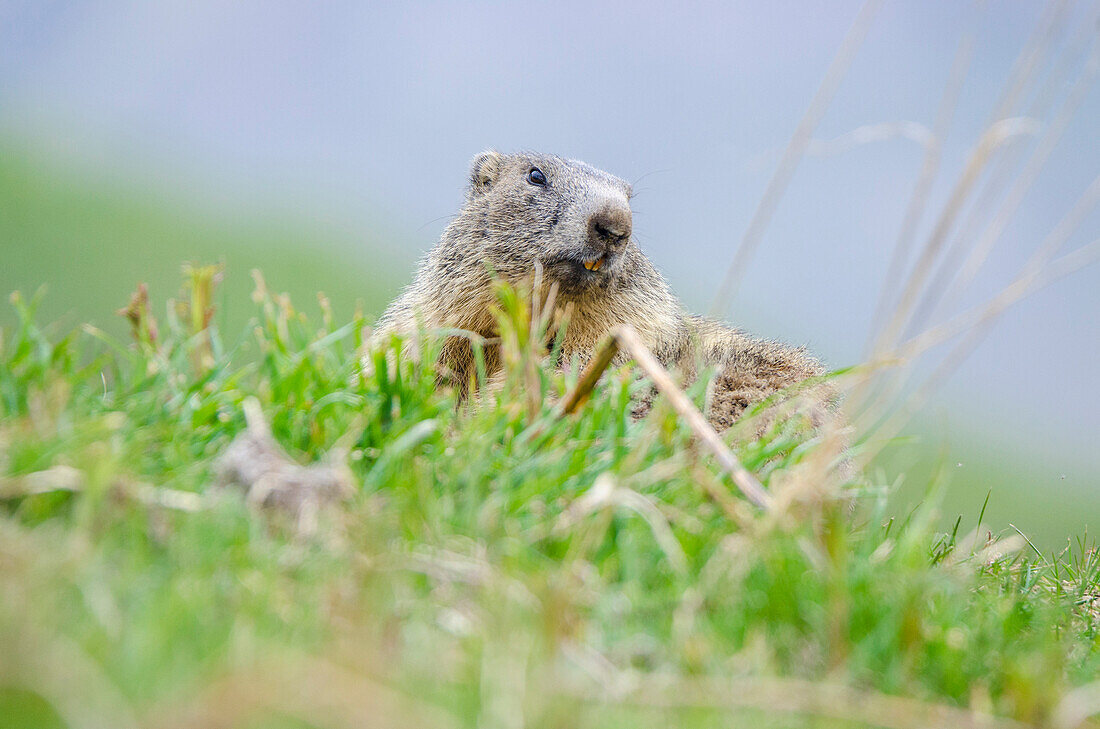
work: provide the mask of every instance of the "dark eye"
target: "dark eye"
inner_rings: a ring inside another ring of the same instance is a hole
[[[542,171],[536,167],[534,167],[527,173],[527,179],[530,184],[541,186],[545,186],[548,184],[546,177]]]

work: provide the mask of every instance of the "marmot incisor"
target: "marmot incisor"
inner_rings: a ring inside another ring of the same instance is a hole
[[[444,232],[439,242],[421,261],[414,281],[387,309],[376,327],[376,336],[414,331],[419,323],[428,328],[460,328],[488,338],[496,337],[494,276],[514,285],[530,280],[539,266],[545,283],[557,283],[557,307],[573,306],[561,349],[562,364],[576,357],[585,363],[612,326],[628,322],[664,366],[676,367],[690,376],[699,364],[720,369],[710,399],[708,418],[718,430],[728,426],[751,404],[778,390],[823,372],[821,364],[802,349],[752,337],[716,322],[687,313],[632,237],[631,185],[585,163],[544,154],[486,151],[473,160],[465,206]],[[460,388],[468,382],[472,365],[469,340],[450,336],[443,345],[442,362],[454,375]],[[499,367],[499,356],[490,346],[485,353],[490,375]]]

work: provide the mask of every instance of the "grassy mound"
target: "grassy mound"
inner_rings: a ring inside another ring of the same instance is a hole
[[[549,369],[527,342],[522,306],[505,296],[508,382],[475,405],[457,407],[452,394],[436,389],[430,349],[419,360],[397,357],[399,341],[360,371],[366,320],[313,322],[258,285],[253,324],[238,341],[225,341],[210,319],[209,271],[199,269],[170,317],[154,323],[139,298],[132,308],[136,341],[122,344],[90,326],[49,336],[34,321],[34,305],[15,297],[18,324],[0,337],[0,726],[482,726],[860,726],[1077,725],[1093,708],[1087,686],[1100,669],[1100,558],[1085,545],[1050,559],[1027,551],[1021,540],[934,533],[934,498],[903,520],[889,518],[879,491],[859,475],[844,491],[833,487],[817,441],[790,419],[776,422],[757,440],[752,422],[724,436],[777,501],[765,514],[744,501],[662,398],[641,422],[631,419],[631,395],[645,385],[625,368],[608,374],[578,414],[559,419],[553,403],[578,377]],[[257,507],[255,493],[220,484],[219,460],[246,427],[245,406],[253,397],[279,446],[298,464],[328,463],[354,487],[349,497],[292,512]],[[688,392],[701,405],[703,387]]]

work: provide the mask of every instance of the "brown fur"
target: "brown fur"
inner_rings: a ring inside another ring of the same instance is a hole
[[[754,338],[720,323],[688,314],[630,235],[629,184],[584,163],[548,155],[526,153],[507,155],[488,150],[473,161],[466,204],[433,249],[421,260],[414,282],[390,305],[378,323],[377,335],[415,331],[416,327],[462,329],[490,339],[497,335],[493,316],[494,276],[514,285],[530,282],[537,271],[545,283],[557,285],[556,307],[573,309],[561,348],[562,362],[586,361],[613,325],[629,323],[663,364],[680,369],[689,379],[700,365],[719,368],[712,388],[708,418],[719,430],[732,424],[746,408],[778,390],[822,372],[822,366],[802,349]],[[460,387],[468,382],[472,365],[468,340],[452,336],[446,340],[441,360]],[[499,366],[499,355],[491,348],[485,353],[491,376]],[[528,177],[534,167],[543,173],[546,185],[534,184]],[[603,257],[597,271],[586,270],[582,263]]]

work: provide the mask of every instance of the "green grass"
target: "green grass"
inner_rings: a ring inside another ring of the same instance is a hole
[[[0,355],[0,726],[419,726],[540,727],[614,726],[963,726],[970,710],[1045,726],[1075,704],[1062,699],[1100,672],[1100,558],[1083,541],[1060,555],[987,551],[962,539],[976,524],[935,532],[940,486],[931,482],[923,508],[893,519],[878,484],[859,474],[840,484],[814,458],[823,446],[791,419],[751,441],[752,423],[728,436],[745,464],[785,506],[770,515],[753,511],[662,401],[642,422],[630,418],[631,396],[643,385],[626,370],[609,373],[577,417],[555,418],[553,401],[576,377],[547,368],[527,342],[521,304],[504,295],[509,378],[499,393],[467,407],[436,387],[430,350],[419,360],[376,351],[371,374],[359,373],[365,318],[309,320],[286,300],[261,291],[251,306],[252,325],[240,339],[182,317],[160,316],[156,340],[121,341],[92,328],[40,328],[32,304],[17,298],[15,325],[1,329]],[[238,491],[216,487],[215,463],[244,425],[245,399],[256,398],[279,443],[302,464],[346,453],[355,494],[320,511],[315,530],[282,513],[252,510]],[[164,507],[151,494],[199,493],[198,510]]]

